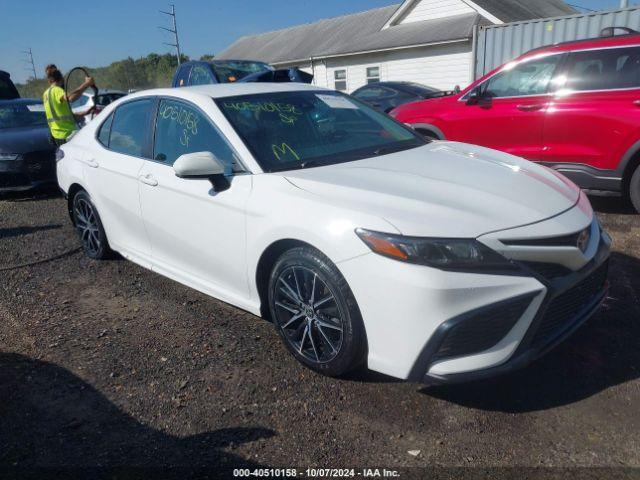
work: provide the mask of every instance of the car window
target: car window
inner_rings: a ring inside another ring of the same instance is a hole
[[[380,87],[367,87],[369,88],[364,88],[354,93],[354,96],[364,101],[371,100],[386,98],[390,98],[397,95],[396,91]]]
[[[243,78],[256,73],[260,73],[270,71],[271,67],[263,62],[243,61],[230,60],[228,61],[217,61],[211,65],[216,74],[217,80],[221,83],[232,83],[240,80]]]
[[[135,156],[142,157],[146,138],[148,130],[148,121],[152,103],[152,99],[144,99],[123,104],[116,109],[112,123],[109,145],[109,148],[119,153]]]
[[[7,102],[0,102],[0,129],[16,128],[21,127],[42,127],[48,125],[42,103],[37,102],[29,103],[21,102],[17,103]]]
[[[235,159],[233,151],[219,131],[214,127],[206,116],[198,109],[186,103],[172,100],[163,99],[160,104],[156,120],[154,147],[154,159],[161,162],[171,165],[183,154],[199,152],[212,152],[219,160],[232,167]]]
[[[78,99],[71,103],[71,108],[76,108],[81,107],[87,104],[89,100],[89,97],[85,95],[81,95]]]
[[[216,83],[208,67],[201,65],[194,65],[192,68],[191,75],[189,81],[189,85],[193,86],[198,85],[207,85],[211,84]]]
[[[565,88],[578,91],[615,89],[640,87],[640,47],[633,47],[576,52],[570,53],[567,64]]]
[[[490,78],[482,87],[482,96],[494,98],[537,95],[546,93],[550,81],[553,76],[561,55],[552,55],[538,59],[525,62],[504,70]]]
[[[184,65],[180,67],[176,80],[176,86],[180,87],[187,86],[188,84],[189,76],[191,69],[191,65]]]
[[[114,114],[112,112],[108,117],[103,123],[100,127],[97,138],[100,143],[104,146],[108,148],[112,122]]]
[[[264,170],[270,172],[313,167],[357,160],[415,148],[425,144],[424,139],[408,128],[354,98],[335,92],[319,90],[315,91],[294,91],[247,95],[217,99],[216,102],[258,161]]]

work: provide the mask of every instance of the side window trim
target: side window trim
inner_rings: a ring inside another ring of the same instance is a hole
[[[182,104],[197,111],[205,120],[218,134],[232,152],[238,166],[242,170],[233,172],[233,175],[251,173],[242,160],[236,149],[228,138],[203,110],[198,106],[187,100],[180,97],[162,96],[157,96],[153,112],[153,132],[151,136],[151,149],[149,158],[144,159],[165,166],[170,167],[167,163],[155,159],[155,147],[157,120],[157,116],[159,111],[159,107],[162,100],[166,100]]]

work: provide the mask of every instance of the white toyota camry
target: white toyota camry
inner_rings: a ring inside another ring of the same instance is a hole
[[[596,311],[606,293],[610,239],[600,226],[585,195],[570,181],[546,168],[512,156],[476,146],[450,142],[428,142],[408,128],[341,93],[304,85],[254,83],[153,90],[131,95],[113,104],[58,151],[58,182],[68,198],[69,211],[87,255],[100,260],[115,251],[130,260],[181,283],[273,321],[289,351],[304,365],[328,375],[340,375],[360,365],[399,378],[430,383],[464,381],[503,373],[529,363],[568,336]]]

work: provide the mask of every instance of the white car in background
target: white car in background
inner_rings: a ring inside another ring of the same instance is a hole
[[[133,94],[105,108],[101,122],[93,122],[58,151],[58,182],[68,198],[69,212],[88,256],[102,260],[114,250],[136,263],[207,294],[273,321],[289,351],[306,366],[328,375],[340,375],[361,365],[398,378],[429,383],[464,381],[499,374],[527,364],[565,338],[595,312],[606,294],[610,238],[601,228],[585,195],[570,181],[551,170],[510,155],[475,146],[450,142],[428,142],[400,123],[341,93],[304,85],[252,83],[155,90]]]
[[[92,91],[86,91],[77,99],[71,103],[72,112],[77,114],[86,111],[92,107],[95,107],[94,112],[89,116],[85,118],[85,122],[97,116],[107,105],[127,95],[127,92],[116,90],[99,89],[97,98]]]

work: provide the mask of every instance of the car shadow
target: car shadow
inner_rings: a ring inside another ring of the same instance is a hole
[[[457,385],[424,387],[421,392],[427,395],[468,407],[484,410],[514,413],[539,411],[573,403],[589,397],[616,385],[638,379],[640,375],[640,298],[637,293],[640,289],[640,259],[614,252],[611,259],[610,291],[601,311],[575,334],[547,355],[528,367],[505,376],[483,381]]]
[[[59,229],[63,227],[59,223],[54,225],[49,225],[29,226],[9,228],[0,228],[0,239],[3,239],[13,237],[17,237],[31,234],[36,232],[52,230]]]
[[[62,197],[62,193],[58,187],[53,185],[48,185],[35,188],[31,190],[15,192],[0,192],[0,201],[6,201],[14,203],[45,200]]]
[[[234,468],[250,468],[263,467],[256,463],[226,452],[224,448],[275,436],[275,432],[262,428],[229,428],[182,438],[166,434],[141,423],[115,406],[101,393],[69,371],[54,364],[32,359],[19,354],[0,352],[0,462],[0,472],[16,474],[5,478],[22,478],[34,472],[38,478],[135,478],[158,478],[158,473],[163,478],[228,478]]]
[[[638,214],[628,200],[620,197],[608,197],[590,196],[589,199],[594,210],[599,213],[633,215]]]

